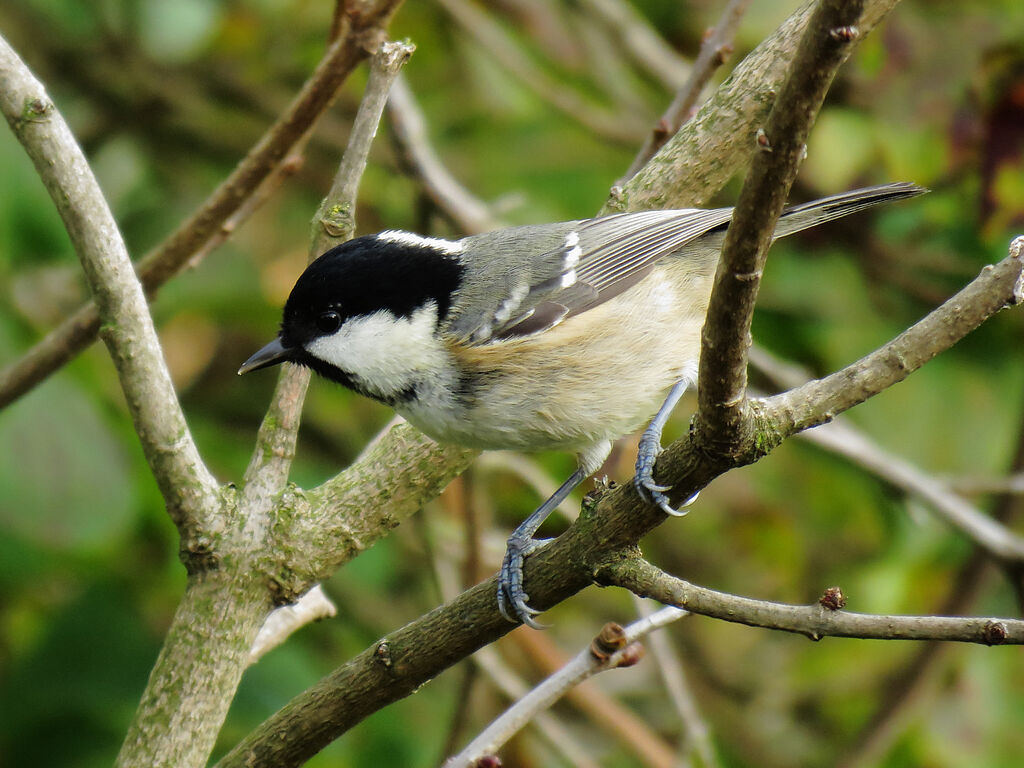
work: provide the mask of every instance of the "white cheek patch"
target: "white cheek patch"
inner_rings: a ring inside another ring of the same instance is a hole
[[[435,334],[437,319],[437,308],[435,302],[430,302],[407,318],[400,318],[384,310],[347,320],[333,335],[320,337],[307,344],[306,349],[311,355],[356,377],[361,385],[383,397],[399,395],[423,379],[425,373],[438,370],[444,363],[445,349]]]

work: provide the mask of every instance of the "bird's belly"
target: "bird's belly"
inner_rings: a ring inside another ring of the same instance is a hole
[[[657,411],[672,385],[683,378],[692,384],[696,378],[700,334],[711,277],[694,278],[708,283],[686,291],[688,296],[697,295],[696,303],[684,304],[677,294],[681,281],[664,279],[657,273],[630,290],[537,336],[488,346],[453,348],[453,354],[461,369],[472,373],[469,387],[442,386],[399,408],[409,421],[435,439],[483,449],[549,450],[553,449],[577,450],[603,440],[614,440],[642,426]],[[459,397],[450,397],[451,391],[462,391]]]

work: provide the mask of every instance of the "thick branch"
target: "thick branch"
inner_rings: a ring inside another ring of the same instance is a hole
[[[172,517],[184,534],[195,524],[204,522],[219,506],[218,485],[201,459],[186,425],[140,284],[136,278],[125,245],[96,180],[72,133],[40,84],[4,40],[0,39],[0,108],[31,159],[59,211],[82,264],[104,326],[104,340],[112,357],[141,445]]]
[[[471,463],[478,452],[452,446],[440,446],[407,424],[400,423],[391,427],[381,439],[366,449],[352,465],[318,488],[307,491],[291,487],[276,499],[276,513],[283,524],[276,525],[277,539],[273,545],[275,556],[284,567],[274,580],[280,603],[293,600],[370,546],[421,508]]]
[[[381,30],[402,0],[383,0],[360,12],[341,11],[338,17],[344,21],[341,39],[334,43],[287,110],[267,131],[232,173],[188,219],[158,247],[139,262],[138,273],[150,297],[168,280],[195,263],[194,255],[212,238],[217,238],[226,222],[281,163],[311,129],[353,69],[377,47],[383,38]],[[14,401],[68,362],[95,340],[100,324],[95,305],[90,303],[82,307],[36,345],[21,359],[0,373],[0,408]]]
[[[687,78],[690,67],[686,62],[627,0],[583,0],[588,12],[601,20],[612,34],[618,38],[623,49],[635,62],[661,81],[668,90],[678,89]]]
[[[731,75],[644,168],[622,187],[615,186],[601,213],[657,209],[682,208],[705,204],[741,169],[746,166],[757,148],[757,128],[762,126],[783,83],[798,40],[807,25],[814,3],[809,1],[785,21],[774,34],[765,40],[734,69]],[[900,0],[865,0],[864,13],[859,24],[861,36],[866,35]]]
[[[621,586],[639,595],[698,614],[746,625],[802,634],[815,641],[828,636],[896,640],[937,640],[976,643],[985,645],[1024,644],[1024,620],[965,617],[878,615],[852,613],[825,606],[826,600],[809,605],[792,605],[752,599],[720,592],[695,585],[665,573],[641,558],[618,561],[600,570],[596,577],[604,584]]]
[[[864,2],[852,0],[822,0],[815,10],[802,37],[787,78],[763,130],[758,133],[759,148],[746,179],[725,238],[702,335],[696,427],[708,449],[733,450],[747,416],[745,388],[749,331],[768,247],[806,149],[806,140],[838,67],[847,58],[860,34],[857,28]]]

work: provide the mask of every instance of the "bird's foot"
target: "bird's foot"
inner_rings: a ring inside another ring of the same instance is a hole
[[[525,557],[548,543],[550,539],[538,540],[513,534],[508,541],[500,572],[497,597],[499,610],[505,618],[512,622],[520,622],[536,629],[543,629],[548,626],[536,621],[532,618],[542,612],[528,606],[529,597],[523,587],[523,568]]]
[[[687,514],[687,510],[682,509],[695,501],[699,495],[699,491],[684,502],[678,509],[672,506],[666,493],[672,487],[657,484],[653,477],[653,470],[658,456],[662,450],[660,442],[660,430],[649,429],[645,431],[640,439],[633,482],[639,496],[643,499],[658,506],[664,513],[671,516],[680,517]]]

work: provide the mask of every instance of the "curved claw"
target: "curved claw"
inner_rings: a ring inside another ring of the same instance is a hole
[[[687,514],[685,508],[695,501],[699,495],[699,491],[681,504],[679,508],[673,507],[665,493],[670,490],[672,486],[662,485],[657,484],[653,478],[653,470],[656,458],[661,451],[660,444],[655,440],[641,439],[636,465],[636,473],[633,482],[639,496],[647,502],[657,505],[665,514],[675,517],[681,517]]]
[[[525,557],[538,549],[550,540],[523,539],[514,536],[509,539],[499,576],[497,599],[499,611],[509,622],[522,623],[535,629],[545,629],[548,625],[535,621],[533,617],[543,612],[528,605],[529,597],[523,587],[523,566]]]

